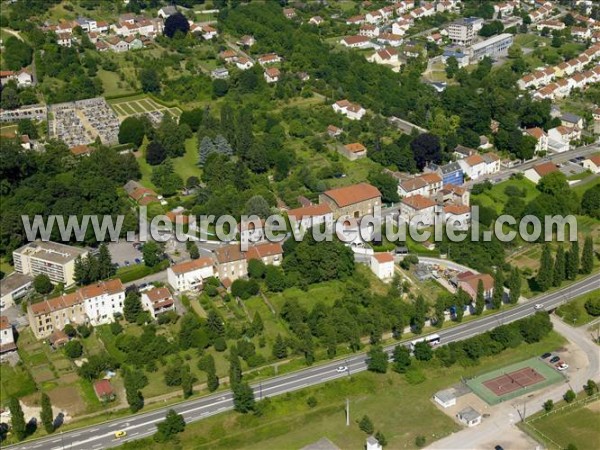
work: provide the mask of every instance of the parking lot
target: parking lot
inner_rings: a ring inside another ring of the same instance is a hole
[[[134,247],[134,243],[125,241],[115,242],[117,243],[112,242],[107,245],[111,255],[112,262],[119,265],[119,267],[126,266],[134,264],[138,264],[142,262],[142,252]]]

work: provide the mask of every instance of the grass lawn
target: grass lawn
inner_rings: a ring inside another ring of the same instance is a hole
[[[592,442],[598,442],[598,426],[600,422],[600,398],[587,404],[579,403],[561,410],[566,404],[562,402],[554,406],[556,411],[549,414],[534,417],[525,424],[520,426],[538,440],[542,441],[550,450],[567,448],[570,444],[574,444],[577,449],[587,449],[598,448]],[[578,400],[585,398],[586,394],[579,393]]]
[[[120,80],[118,73],[114,72],[107,71],[103,69],[98,69],[98,76],[102,83],[104,90],[104,95],[109,97],[123,95],[134,92],[127,82]]]
[[[184,156],[176,158],[173,161],[174,171],[182,178],[185,183],[188,178],[192,176],[200,178],[202,172],[198,165],[198,145],[197,136],[195,135],[191,138],[186,140],[185,145],[186,152]]]
[[[579,326],[586,324],[595,318],[595,317],[588,314],[584,306],[585,302],[592,299],[600,296],[600,288],[594,291],[580,296],[566,304],[562,305],[557,309],[557,313],[564,321],[570,325]]]
[[[564,339],[556,333],[551,333],[541,342],[530,345],[523,344],[515,349],[508,350],[491,358],[483,358],[477,366],[464,368],[458,365],[448,368],[438,367],[435,362],[415,364],[426,377],[425,381],[416,385],[409,384],[404,376],[391,372],[385,375],[362,373],[350,377],[270,399],[261,417],[230,412],[187,425],[184,433],[179,436],[182,448],[209,449],[259,449],[272,448],[277,449],[298,448],[316,441],[322,437],[327,437],[341,448],[362,448],[366,436],[358,427],[357,422],[365,414],[371,418],[376,430],[380,430],[386,437],[390,448],[413,448],[416,436],[425,435],[428,444],[458,430],[458,425],[435,406],[431,400],[433,393],[459,382],[461,376],[470,376],[529,358],[542,352],[557,348],[564,344]],[[351,425],[346,428],[344,406],[347,398],[350,402]],[[159,445],[148,439],[143,444],[147,449],[160,449]],[[317,406],[310,408],[305,401],[311,396],[317,400]]]
[[[5,364],[0,365],[0,404],[4,405],[10,396],[21,397],[33,393],[37,390],[36,385],[28,370],[21,365],[12,368],[9,364],[5,363]]]
[[[310,286],[306,292],[301,289],[296,287],[287,289],[281,293],[271,294],[267,296],[279,315],[279,313],[286,300],[297,299],[303,307],[310,311],[318,301],[330,306],[343,295],[344,289],[343,282],[337,280],[333,280]]]
[[[13,266],[12,266],[3,258],[1,259],[0,260],[0,271],[5,274],[3,275],[5,276],[13,272],[14,270]]]
[[[471,198],[478,201],[481,205],[494,208],[499,213],[501,213],[504,206],[511,198],[506,194],[505,191],[508,186],[514,186],[524,191],[525,193],[525,197],[519,197],[527,203],[539,195],[539,194],[534,183],[524,178],[520,179],[513,178],[497,184],[490,189],[479,195],[475,195]]]

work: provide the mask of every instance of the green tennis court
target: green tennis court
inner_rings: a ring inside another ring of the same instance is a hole
[[[565,380],[564,375],[551,366],[538,358],[531,358],[472,378],[465,381],[468,387],[488,404],[493,405],[537,390]],[[502,387],[507,392],[503,394]],[[507,382],[511,383],[510,387]]]

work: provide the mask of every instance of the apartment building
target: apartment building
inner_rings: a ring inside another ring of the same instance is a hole
[[[172,266],[167,269],[167,279],[169,284],[175,291],[180,292],[190,291],[202,286],[204,279],[210,277],[214,276],[214,261],[212,257],[204,257],[193,260],[180,263]]]
[[[474,17],[463,18],[450,24],[448,28],[448,36],[452,43],[466,47],[471,46],[478,32],[483,27],[483,19]]]
[[[508,53],[508,49],[513,45],[513,35],[506,33],[505,33],[492,37],[482,42],[472,45],[470,53],[471,53],[470,62],[474,63],[483,59],[486,57],[495,58],[502,56],[506,56]]]
[[[54,242],[35,241],[27,244],[13,252],[14,267],[16,272],[34,277],[41,274],[47,275],[53,283],[62,283],[66,286],[74,285],[74,274],[75,260],[79,257],[85,257],[89,252],[85,249],[66,245]]]
[[[141,295],[141,300],[142,304],[147,311],[149,311],[153,318],[155,318],[160,314],[170,311],[175,311],[175,304],[170,292],[167,288],[163,287],[158,288],[154,288],[144,292]]]

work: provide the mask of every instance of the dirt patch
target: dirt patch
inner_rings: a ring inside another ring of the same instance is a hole
[[[62,375],[59,380],[60,380],[60,384],[69,384],[77,382],[79,379],[78,375],[75,373],[69,373]]]
[[[52,404],[71,417],[85,412],[86,406],[80,395],[78,387],[68,386],[62,386],[51,390],[47,393],[51,397]]]
[[[39,384],[44,382],[53,380],[56,378],[53,371],[47,366],[38,367],[34,368],[31,372],[33,376],[35,381]]]
[[[600,412],[600,400],[597,400],[590,403],[585,406],[586,408],[593,412]]]

